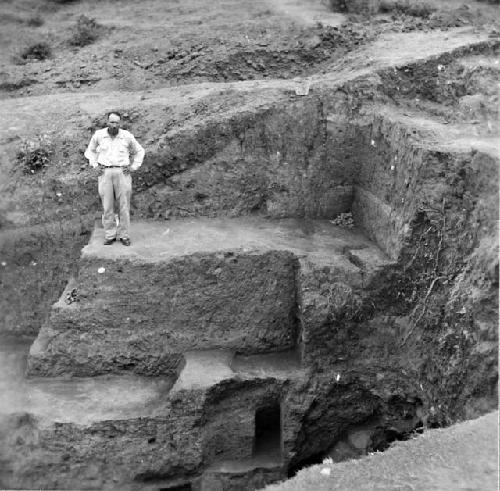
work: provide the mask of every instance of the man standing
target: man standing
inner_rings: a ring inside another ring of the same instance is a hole
[[[120,128],[121,122],[121,115],[117,112],[109,112],[108,117],[107,128],[100,129],[95,132],[84,155],[89,161],[91,167],[98,170],[98,191],[101,198],[103,209],[102,221],[105,234],[104,245],[111,245],[118,237],[124,246],[130,246],[130,200],[132,185],[130,172],[134,172],[141,166],[145,152],[143,148],[131,133]],[[115,220],[115,202],[119,211],[119,224],[117,228]],[[132,156],[132,163],[129,162]]]

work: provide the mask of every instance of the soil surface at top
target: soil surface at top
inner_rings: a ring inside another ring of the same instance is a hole
[[[238,0],[217,0],[207,4],[198,0],[174,1],[148,0],[140,3],[87,0],[75,2],[2,1],[0,47],[0,93],[3,97],[94,90],[141,90],[196,82],[241,80],[271,78],[291,78],[327,70],[329,66],[348,52],[373,41],[382,33],[437,30],[468,26],[485,26],[496,32],[498,17],[495,7],[471,1],[465,6],[452,0],[435,2],[429,12],[424,9],[419,17],[419,10],[389,12],[374,19],[331,12],[326,3],[319,0],[291,0],[242,2]],[[43,43],[47,48],[43,53],[26,51],[31,47]],[[77,23],[82,15],[95,22],[91,23]]]
[[[2,1],[0,16],[0,97],[3,101],[0,113],[4,121],[0,133],[0,180],[3,184],[0,199],[0,227],[12,228],[74,217],[90,211],[88,195],[77,201],[63,188],[77,186],[82,195],[89,192],[81,182],[88,180],[88,165],[82,154],[92,131],[103,126],[105,112],[117,108],[123,112],[124,127],[131,129],[147,150],[146,160],[161,152],[159,135],[195,131],[198,125],[218,122],[233,115],[295,97],[296,91],[309,86],[314,93],[324,85],[341,84],[381,69],[412,63],[471,45],[499,39],[500,16],[496,7],[483,2],[470,2],[466,5],[450,0],[442,0],[427,8],[418,0],[410,2],[416,8],[404,8],[398,3],[374,16],[334,12],[321,0],[292,0],[243,2],[239,0],[218,0],[209,4],[196,0],[183,2],[148,0],[139,5],[130,1],[46,1]],[[459,74],[449,74],[450,92],[463,91]],[[27,155],[45,168],[42,173],[25,168]],[[469,71],[478,70],[475,58]],[[498,60],[487,58],[493,68]]]

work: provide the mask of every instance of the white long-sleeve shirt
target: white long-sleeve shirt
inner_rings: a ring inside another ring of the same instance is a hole
[[[140,145],[132,134],[126,130],[120,129],[118,133],[115,137],[111,137],[108,132],[106,127],[96,131],[92,137],[84,155],[89,160],[89,164],[95,168],[99,165],[108,166],[120,166],[125,167],[130,165],[131,170],[137,170],[142,164],[144,158],[145,152],[144,148]],[[131,156],[133,159],[131,164],[130,160]]]

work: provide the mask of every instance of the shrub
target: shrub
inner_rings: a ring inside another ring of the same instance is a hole
[[[39,27],[43,25],[44,23],[44,19],[39,15],[35,15],[27,19],[26,24],[31,27]]]
[[[348,0],[328,0],[328,5],[330,9],[331,10],[335,12],[346,12],[347,10],[347,6],[346,1]]]
[[[27,60],[44,60],[50,57],[52,52],[51,48],[49,44],[45,42],[40,42],[29,46],[24,49],[21,54],[21,58]]]
[[[49,164],[53,153],[53,146],[52,144],[46,135],[41,135],[32,140],[25,140],[22,144],[21,150],[17,153],[17,160],[21,165],[25,173],[32,174],[41,170]]]
[[[399,0],[393,1],[395,0],[390,1],[386,0],[381,2],[380,9],[381,13],[387,13],[392,12],[396,14],[403,14],[411,16],[416,17],[428,18],[434,11],[435,13],[436,8],[426,3],[410,3],[408,0],[404,1]]]
[[[0,83],[0,90],[13,91],[21,89],[37,83],[37,80],[30,78],[26,77],[22,77],[14,80]]]
[[[75,28],[74,26],[73,34],[69,42],[73,46],[78,46],[82,47],[90,44],[94,42],[99,36],[101,26],[97,23],[95,19],[82,15],[78,18]]]
[[[354,222],[353,217],[351,212],[347,212],[345,213],[341,213],[330,222],[334,224],[334,225],[345,228],[353,228],[354,226]]]
[[[24,22],[24,18],[18,15],[7,12],[4,12],[0,13],[0,24],[14,23],[18,23],[21,24]]]
[[[22,59],[27,60],[45,60],[51,56],[51,48],[49,44],[45,42],[40,42],[35,44],[34,44],[25,48],[20,55]]]

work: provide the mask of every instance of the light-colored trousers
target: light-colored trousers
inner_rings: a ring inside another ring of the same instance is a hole
[[[122,238],[130,238],[129,234],[130,224],[130,200],[132,188],[132,180],[130,174],[124,175],[122,168],[106,168],[103,173],[98,178],[98,191],[101,198],[103,209],[102,222],[105,233],[105,239]],[[119,222],[118,228],[115,219],[115,208],[118,210]]]

